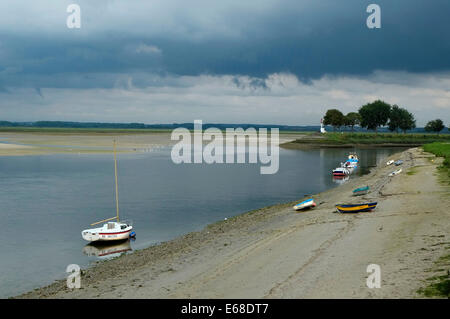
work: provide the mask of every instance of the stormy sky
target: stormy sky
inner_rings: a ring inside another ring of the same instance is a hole
[[[0,5],[0,120],[22,121],[49,120],[156,123],[191,122],[196,118],[208,122],[256,123],[301,125],[316,124],[328,108],[339,108],[345,113],[356,110],[361,105],[379,98],[406,108],[415,114],[419,127],[438,116],[450,125],[450,2],[446,0],[368,0],[257,0],[251,1],[219,0],[95,0],[1,0]],[[366,27],[367,7],[371,2],[381,6],[381,29],[370,29]],[[81,6],[81,29],[68,29],[66,8],[72,2]]]

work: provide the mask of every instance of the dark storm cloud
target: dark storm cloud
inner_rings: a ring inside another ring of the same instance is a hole
[[[120,3],[121,1],[100,1],[105,7],[93,7],[80,1],[83,22],[81,30],[67,30],[64,25],[50,25],[41,32],[24,28],[18,18],[16,27],[3,23],[0,32],[0,88],[12,87],[114,87],[120,80],[121,74],[132,74],[135,87],[152,85],[152,80],[142,74],[174,75],[225,74],[246,75],[262,78],[277,72],[293,73],[300,79],[307,81],[325,75],[365,75],[377,70],[398,70],[412,72],[432,72],[450,70],[450,40],[448,36],[450,4],[448,0],[346,1],[305,1],[252,1],[241,7],[232,0],[228,8],[227,2],[199,2],[203,7],[192,7],[184,12],[185,2],[157,2],[156,6],[168,6],[161,11],[162,21],[173,20],[172,24],[158,29],[151,23],[152,17],[134,16],[139,7],[131,3],[129,12],[120,12],[120,8],[108,7],[107,3]],[[366,26],[366,6],[373,2],[380,4],[382,11],[382,29],[370,31]],[[94,19],[99,9],[115,23],[109,24],[106,17]],[[65,21],[65,5],[62,3],[58,19]],[[156,11],[143,2],[141,10]],[[35,16],[35,23],[48,18]],[[1,15],[9,15],[3,10]]]

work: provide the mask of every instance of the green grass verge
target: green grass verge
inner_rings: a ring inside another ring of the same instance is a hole
[[[308,144],[340,145],[351,144],[404,144],[405,146],[413,144],[416,145],[421,145],[434,142],[450,142],[450,134],[428,134],[410,133],[406,134],[398,133],[380,133],[376,134],[374,133],[326,133],[326,134],[312,138],[305,138],[296,140],[295,143]]]
[[[436,275],[431,277],[426,280],[431,282],[424,288],[421,288],[416,292],[427,297],[445,297],[450,298],[450,269],[445,270],[445,267],[449,267],[450,255],[445,255],[440,258],[435,264],[440,267],[444,266],[444,271],[447,271],[442,275]],[[438,269],[441,271],[443,269]]]
[[[444,161],[442,165],[446,168],[450,170],[450,143],[443,143],[435,142],[433,143],[427,144],[423,146],[424,151],[428,152],[440,157],[444,157]]]

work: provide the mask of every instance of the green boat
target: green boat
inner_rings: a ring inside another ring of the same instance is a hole
[[[353,196],[357,196],[364,195],[368,193],[370,188],[368,187],[370,186],[364,186],[366,187],[361,187],[354,190],[353,191]]]

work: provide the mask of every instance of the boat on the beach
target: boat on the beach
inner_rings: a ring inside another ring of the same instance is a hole
[[[400,174],[402,171],[401,167],[400,169],[394,171],[389,174],[389,176],[394,176]]]
[[[371,202],[373,203],[353,204],[342,204],[336,205],[336,208],[338,212],[343,213],[353,213],[366,212],[371,211],[376,208],[377,202]]]
[[[353,190],[353,196],[357,196],[364,195],[368,193],[370,188],[368,187],[370,186],[364,186],[366,187],[355,188],[357,189]]]
[[[121,222],[119,218],[118,188],[117,179],[117,170],[116,147],[116,142],[114,139],[114,153],[115,175],[116,206],[116,216],[111,218],[110,218],[90,224],[93,226],[101,223],[105,223],[102,227],[87,229],[81,232],[83,239],[90,242],[120,241],[122,241],[129,238],[136,234],[132,231],[133,227],[130,222]]]
[[[295,209],[296,211],[305,209],[315,207],[316,205],[316,204],[313,199],[314,198],[310,198],[310,199],[305,200],[299,203],[294,206],[293,207],[294,211]]]
[[[394,162],[394,160],[390,160],[385,164],[388,166],[393,164]]]
[[[393,165],[398,166],[403,164],[403,161],[402,160],[398,160],[393,163],[395,164]]]

